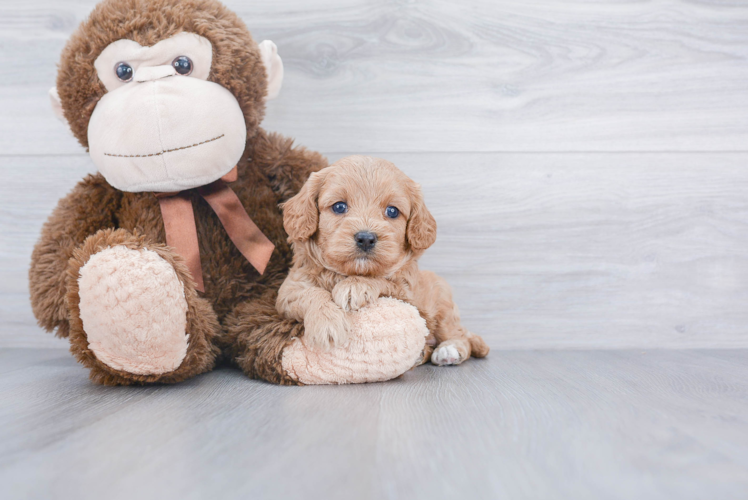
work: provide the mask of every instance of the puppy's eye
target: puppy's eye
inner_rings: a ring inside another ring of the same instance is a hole
[[[124,82],[128,82],[132,79],[133,75],[133,71],[132,67],[128,64],[124,62],[119,62],[115,67],[115,72],[118,78],[119,79]]]
[[[400,212],[399,211],[396,207],[392,206],[388,206],[385,211],[386,216],[389,218],[394,219],[398,217]]]
[[[344,202],[337,202],[331,207],[333,212],[337,214],[342,214],[346,213],[348,209],[348,205]]]
[[[173,60],[172,65],[175,69],[178,74],[185,76],[189,75],[193,69],[193,64],[190,58],[186,56],[179,56]]]

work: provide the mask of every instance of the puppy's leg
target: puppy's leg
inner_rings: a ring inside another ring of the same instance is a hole
[[[418,360],[416,366],[419,366],[424,364],[431,360],[432,355],[434,350],[433,346],[426,344],[428,345],[425,345],[420,357],[420,358],[419,362]]]
[[[325,350],[331,348],[345,345],[348,339],[348,319],[344,312],[335,304],[330,300],[318,301],[316,308],[308,310],[303,320],[305,331],[303,340],[308,346]]]
[[[431,359],[432,363],[439,366],[454,365],[460,364],[470,356],[470,347],[468,342],[464,339],[455,339],[445,341],[439,344],[432,354]]]
[[[463,336],[459,338],[455,338],[441,342],[432,354],[431,359],[432,363],[440,366],[458,364],[464,361],[470,356],[480,358],[487,356],[490,349],[481,337],[461,327],[463,332]]]
[[[437,344],[431,356],[432,363],[440,366],[460,364],[471,356],[478,357],[485,357],[490,350],[481,337],[470,332],[460,324],[459,310],[453,300],[450,287],[444,279],[429,271],[421,271],[416,297],[419,308],[426,317],[428,326],[434,335]]]
[[[336,284],[331,293],[334,303],[347,312],[352,311],[356,311],[372,303],[378,299],[386,285],[383,285],[384,280],[377,278],[351,276],[343,279]]]
[[[331,293],[304,279],[304,273],[297,268],[292,268],[288,277],[280,287],[276,304],[278,312],[288,319],[294,319],[304,324],[305,330],[303,340],[308,346],[323,349],[344,345],[348,337],[348,320],[345,312],[333,302]]]

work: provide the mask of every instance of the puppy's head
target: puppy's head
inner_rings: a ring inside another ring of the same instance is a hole
[[[436,240],[436,222],[424,204],[420,187],[391,163],[379,158],[352,156],[340,160],[329,167],[313,174],[298,194],[283,205],[285,228],[297,250],[303,248],[323,266],[340,274],[378,276],[390,274],[411,258],[417,257]]]

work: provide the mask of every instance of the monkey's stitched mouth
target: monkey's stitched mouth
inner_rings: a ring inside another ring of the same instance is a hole
[[[171,149],[162,151],[157,153],[137,155],[124,155],[120,154],[102,153],[106,156],[125,158],[141,158],[159,156],[168,153],[187,149],[199,146],[208,143],[212,142],[224,137],[225,133],[218,136],[201,142],[186,146]]]

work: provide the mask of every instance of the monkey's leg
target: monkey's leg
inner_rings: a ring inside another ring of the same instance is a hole
[[[257,299],[240,304],[227,318],[225,324],[229,345],[228,351],[236,364],[250,377],[285,385],[359,383],[390,380],[424,361],[425,338],[428,333],[425,323],[415,308],[391,298],[380,298],[377,302],[351,314],[351,338],[346,345],[327,350],[314,349],[295,339],[304,337],[303,325],[297,321],[284,319],[275,309],[276,292],[272,291]]]
[[[219,352],[213,341],[221,329],[210,303],[197,295],[192,279],[184,263],[164,245],[148,242],[144,237],[120,230],[101,230],[89,237],[74,252],[68,267],[66,302],[69,314],[71,351],[89,370],[92,381],[107,385],[121,385],[178,382],[211,369]]]
[[[285,319],[278,313],[275,306],[276,292],[272,291],[256,299],[242,303],[227,317],[224,325],[227,333],[229,355],[248,377],[283,385],[299,385],[298,381],[288,375],[282,365],[283,351],[295,338],[303,335],[303,325],[296,321]]]

